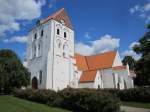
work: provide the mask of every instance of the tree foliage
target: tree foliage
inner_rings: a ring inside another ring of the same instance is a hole
[[[127,65],[128,64],[129,65],[129,69],[134,70],[136,62],[134,58],[131,56],[125,56],[123,60],[122,61],[123,65]]]
[[[139,86],[145,86],[150,85],[150,30],[148,26],[148,30],[144,35],[139,41],[139,44],[135,45],[133,49],[136,53],[141,54],[141,57],[137,62],[135,69],[137,76],[135,80],[135,84]]]
[[[27,70],[23,65],[17,56],[13,51],[6,49],[2,50],[0,50],[0,92],[2,92],[2,91],[6,93],[12,92],[10,91],[15,88],[20,88],[22,86],[27,86],[29,82],[29,74]]]

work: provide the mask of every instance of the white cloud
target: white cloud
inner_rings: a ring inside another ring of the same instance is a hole
[[[85,32],[84,37],[88,39],[91,39],[90,33],[89,32]]]
[[[80,43],[76,43],[75,48],[76,52],[81,54],[84,55],[92,55],[97,54],[108,51],[113,50],[114,50],[119,47],[119,45],[120,39],[116,38],[111,37],[113,36],[107,35],[105,35],[101,37],[97,40],[91,41],[90,40],[90,44],[86,44],[79,42]]]
[[[131,50],[132,50],[135,45],[139,45],[139,42],[132,42],[129,47]]]
[[[10,30],[17,31],[20,29],[19,22],[18,24],[17,20],[30,20],[40,17],[41,13],[41,7],[45,4],[45,0],[14,0],[16,1],[12,0],[0,0],[0,15],[1,13],[0,20],[0,35],[4,34],[5,31],[10,31]]]
[[[146,3],[147,4],[141,5],[140,4],[133,6],[135,7],[130,8],[129,10],[131,14],[136,14],[134,13],[138,14],[139,17],[146,19],[146,21],[147,23],[150,19],[150,1]]]
[[[124,53],[123,51],[121,55],[124,57],[125,56],[131,56],[136,60],[138,60],[141,56],[135,52],[133,51],[133,47],[134,45],[138,45],[140,43],[136,42],[132,42],[129,46],[129,49],[124,51]]]
[[[6,43],[12,43],[16,42],[21,43],[26,43],[27,41],[27,36],[16,36],[9,39],[4,39],[3,42]]]

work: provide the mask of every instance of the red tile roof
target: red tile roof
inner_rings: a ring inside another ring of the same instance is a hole
[[[88,70],[87,61],[86,62],[86,57],[79,54],[75,54],[76,64],[76,65],[78,69],[79,70],[84,71]]]
[[[95,70],[93,71],[84,71],[81,76],[79,81],[80,83],[93,82],[95,79],[97,71]]]
[[[98,55],[88,56],[84,56],[77,54],[75,55],[76,63],[77,66],[79,70],[85,71],[86,70],[95,70],[100,69],[111,68],[113,64],[116,54],[116,51],[109,51],[111,52],[106,52]]]
[[[68,28],[73,29],[71,22],[64,8],[61,9],[53,14],[47,17],[46,19],[40,21],[42,22],[39,23],[43,24],[50,20],[51,19],[55,20],[59,22],[62,20],[65,22],[65,26],[70,27]]]

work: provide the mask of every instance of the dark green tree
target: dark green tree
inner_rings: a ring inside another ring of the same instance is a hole
[[[135,84],[139,86],[145,86],[150,85],[150,27],[148,27],[148,30],[144,35],[139,41],[139,44],[135,45],[133,48],[133,49],[136,53],[141,55],[141,57],[137,62],[136,67],[135,65],[135,69],[137,76],[135,80]]]
[[[131,56],[125,56],[123,60],[122,61],[122,62],[124,66],[128,64],[129,65],[129,69],[134,70],[136,62],[134,58]]]
[[[23,86],[27,86],[29,83],[30,74],[29,73],[17,56],[13,51],[6,49],[2,50],[0,50],[0,92],[10,93],[14,88],[19,88]]]

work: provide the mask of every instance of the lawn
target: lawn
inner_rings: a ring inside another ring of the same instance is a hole
[[[11,96],[0,96],[0,112],[70,112],[62,109],[56,108],[54,108],[50,107],[45,105],[32,102],[24,100]]]
[[[122,105],[127,106],[141,108],[145,108],[150,109],[150,103],[146,103],[136,102],[122,102]]]

